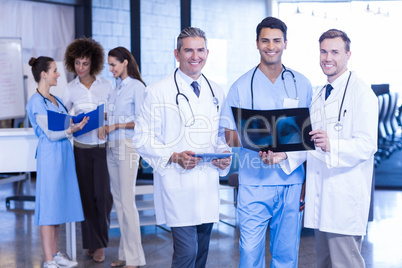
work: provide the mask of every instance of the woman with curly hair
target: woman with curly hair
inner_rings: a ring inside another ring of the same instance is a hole
[[[139,214],[135,202],[135,190],[136,180],[140,156],[134,147],[132,141],[135,125],[134,121],[139,113],[145,91],[145,84],[142,79],[136,62],[132,54],[125,47],[116,47],[108,53],[109,70],[113,73],[114,78],[116,78],[116,86],[110,98],[107,112],[108,118],[107,125],[102,129],[105,131],[99,131],[101,140],[108,137],[107,156],[107,160],[112,189],[112,193],[119,223],[121,236],[118,253],[118,260],[111,263],[111,267],[122,267],[133,268],[145,265],[145,258],[143,249],[141,243],[141,236],[139,218]]]
[[[74,151],[76,168],[85,219],[81,224],[82,234],[83,248],[87,249],[86,254],[96,262],[104,262],[104,248],[107,247],[109,239],[108,235],[110,220],[110,213],[113,205],[113,201],[110,189],[110,181],[106,159],[106,150],[105,141],[98,138],[98,131],[97,129],[74,138]],[[75,40],[67,47],[64,58],[66,69],[71,72],[75,72],[76,78],[69,83],[64,90],[63,99],[67,108],[75,115],[93,110],[99,105],[106,103],[113,89],[111,82],[96,75],[102,71],[104,62],[104,51],[101,45],[93,39],[84,37]]]

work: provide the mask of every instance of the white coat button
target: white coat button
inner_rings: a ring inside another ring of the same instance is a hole
[[[316,171],[316,175],[319,175],[320,174],[319,171]]]
[[[319,194],[317,192],[316,197],[319,197]]]

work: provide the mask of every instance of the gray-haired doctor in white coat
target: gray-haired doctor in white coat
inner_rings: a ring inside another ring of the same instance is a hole
[[[305,204],[304,227],[315,229],[317,267],[366,267],[361,252],[362,237],[366,234],[370,202],[374,157],[377,147],[378,111],[378,101],[373,91],[356,74],[347,69],[347,63],[351,55],[350,48],[350,39],[345,33],[334,28],[322,34],[319,40],[320,44],[320,62],[322,70],[327,77],[327,85],[313,95],[310,111],[312,126],[311,138],[315,141],[316,150],[307,152],[306,193]],[[271,163],[287,157],[286,161],[280,161],[283,171],[290,172],[306,159],[306,154],[290,153],[287,156],[283,153],[275,154],[271,153],[266,156],[266,161]]]
[[[219,131],[219,122],[222,104],[224,100],[224,93],[218,85],[209,80],[200,73],[207,59],[208,51],[206,45],[205,33],[197,28],[190,27],[183,30],[178,38],[175,56],[180,65],[172,74],[146,88],[145,98],[136,125],[133,142],[139,153],[154,169],[154,199],[157,224],[165,224],[171,228],[174,248],[172,267],[205,267],[208,251],[209,241],[213,223],[219,221],[219,175],[223,176],[228,173],[231,157],[211,161],[201,161],[201,158],[192,156],[196,153],[215,153],[230,152],[230,148],[226,144],[223,131]]]

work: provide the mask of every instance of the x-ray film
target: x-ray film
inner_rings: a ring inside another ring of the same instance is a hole
[[[311,137],[308,133],[312,130],[309,112],[308,108],[281,109],[279,110],[254,110],[232,107],[232,110],[236,125],[238,135],[241,141],[242,147],[256,151],[266,151],[270,150],[274,152],[298,151],[309,150],[314,150],[314,143],[310,139]]]

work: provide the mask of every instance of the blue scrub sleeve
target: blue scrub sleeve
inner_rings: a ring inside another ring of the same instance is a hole
[[[235,125],[231,107],[239,107],[239,96],[237,91],[237,87],[232,86],[229,91],[222,108],[221,116],[220,121],[220,127],[228,129],[233,130],[235,129]]]
[[[61,131],[52,131],[48,129],[48,119],[47,115],[42,115],[36,114],[36,121],[38,125],[42,130],[49,140],[53,141],[57,141],[63,139],[68,138],[72,136],[72,134],[68,135],[65,130]]]

